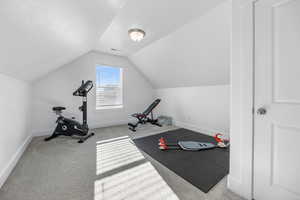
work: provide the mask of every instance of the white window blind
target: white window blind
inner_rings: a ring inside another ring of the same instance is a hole
[[[122,93],[122,68],[106,66],[97,66],[96,69],[96,109],[99,109],[113,107],[118,107],[122,106],[123,102]]]

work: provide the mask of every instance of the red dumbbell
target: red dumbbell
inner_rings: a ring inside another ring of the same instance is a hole
[[[163,150],[167,150],[168,148],[168,147],[164,138],[163,137],[159,139],[159,149]]]

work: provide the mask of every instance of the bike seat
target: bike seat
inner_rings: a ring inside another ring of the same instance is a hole
[[[67,109],[64,107],[59,106],[57,107],[53,107],[52,110],[55,111],[61,111]]]

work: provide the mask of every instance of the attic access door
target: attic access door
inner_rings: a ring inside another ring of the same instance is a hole
[[[255,2],[255,101],[254,130],[254,196],[255,200],[263,200],[267,199],[278,200],[293,200],[300,199],[300,134],[300,0],[259,0]]]

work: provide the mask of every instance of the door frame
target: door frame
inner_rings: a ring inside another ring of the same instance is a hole
[[[228,188],[238,194],[248,199],[252,199],[254,194],[253,187],[253,180],[254,174],[253,170],[254,150],[254,92],[254,70],[255,40],[254,36],[255,30],[255,12],[254,14],[255,3],[259,0],[232,0],[232,18],[231,59],[231,109],[230,136],[231,142],[230,155],[230,172],[228,178]]]

